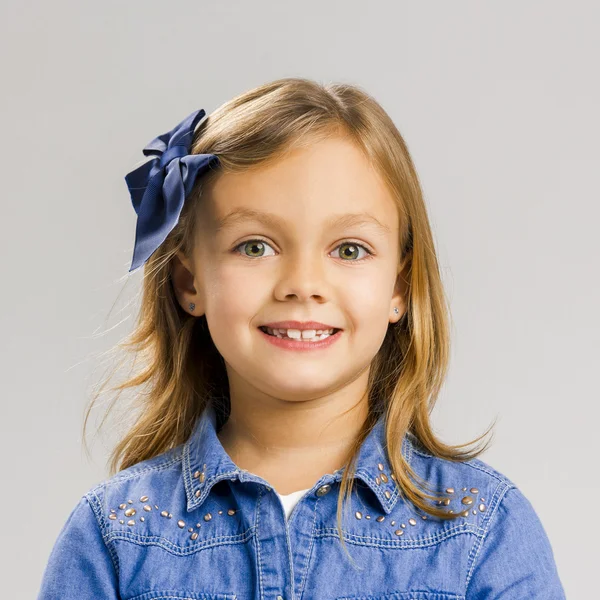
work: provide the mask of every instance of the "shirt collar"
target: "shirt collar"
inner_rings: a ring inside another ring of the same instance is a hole
[[[182,458],[183,474],[188,512],[194,510],[203,503],[213,486],[218,482],[225,479],[266,483],[264,480],[237,466],[226,452],[217,436],[216,423],[216,413],[210,402],[198,419],[188,440],[184,443]],[[370,432],[360,448],[356,463],[355,478],[362,480],[373,492],[384,511],[389,514],[398,500],[399,492],[392,477],[391,465],[384,450],[385,444],[385,423],[383,415]],[[410,434],[406,433],[402,442],[401,450],[405,460],[410,464],[412,449]],[[341,469],[318,480],[320,485],[341,480],[343,470]]]

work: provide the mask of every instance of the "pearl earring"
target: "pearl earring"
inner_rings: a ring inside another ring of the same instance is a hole
[[[195,304],[193,303],[189,303],[189,310],[192,311],[195,309]]]

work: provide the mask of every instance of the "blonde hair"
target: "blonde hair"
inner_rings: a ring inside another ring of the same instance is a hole
[[[127,340],[114,347],[133,355],[137,372],[110,390],[121,390],[145,386],[134,398],[138,411],[133,425],[113,449],[110,458],[110,475],[184,443],[211,398],[216,399],[218,427],[228,418],[228,384],[224,362],[210,336],[205,316],[195,317],[185,312],[177,302],[170,279],[172,258],[180,250],[188,257],[194,245],[196,209],[204,186],[221,173],[240,172],[279,158],[292,148],[309,144],[317,138],[337,133],[354,141],[382,176],[398,206],[400,262],[406,265],[407,310],[399,321],[390,325],[381,347],[372,362],[368,384],[369,414],[351,449],[341,481],[337,512],[338,533],[344,545],[341,527],[343,502],[351,497],[357,452],[379,417],[385,415],[386,448],[400,495],[429,515],[451,520],[462,515],[432,506],[432,501],[442,504],[442,497],[430,494],[430,485],[413,471],[400,452],[404,434],[409,431],[428,454],[450,461],[468,461],[485,451],[489,443],[472,451],[460,449],[481,440],[490,430],[469,443],[452,446],[437,439],[429,418],[446,375],[449,359],[449,312],[420,183],[405,141],[384,109],[367,93],[355,85],[338,83],[325,85],[305,78],[284,78],[257,87],[225,103],[206,118],[196,130],[191,153],[213,153],[219,155],[221,168],[198,180],[184,206],[178,224],[145,265],[140,310],[135,328]],[[85,416],[84,427],[97,397],[112,377],[111,373],[94,396]]]

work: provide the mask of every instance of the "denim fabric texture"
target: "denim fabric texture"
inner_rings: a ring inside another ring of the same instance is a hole
[[[384,447],[384,422],[381,418],[360,449],[351,509],[343,513],[343,531],[351,562],[341,545],[336,526],[336,506],[342,470],[323,475],[297,503],[287,521],[280,498],[267,481],[234,464],[217,437],[215,410],[210,405],[198,420],[189,441],[165,453],[125,469],[86,492],[66,520],[53,547],[42,578],[38,600],[159,600],[190,599],[219,600],[492,600],[560,600],[565,598],[549,539],[531,503],[509,479],[479,459],[457,464],[430,456],[408,432],[402,443],[402,453],[414,470],[448,498],[446,509],[468,513],[451,522],[425,517],[397,493]]]

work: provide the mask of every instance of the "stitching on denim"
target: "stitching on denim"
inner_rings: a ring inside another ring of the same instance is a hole
[[[209,593],[187,592],[175,590],[154,590],[149,592],[145,592],[129,599],[130,600],[189,600],[193,599],[198,600],[236,600],[237,596],[234,594],[224,594],[220,593],[214,594]]]
[[[165,470],[180,462],[181,456],[179,455],[167,462],[158,464],[158,465],[146,467],[124,475],[117,474],[100,482],[90,490],[90,493],[94,493],[98,490],[112,485],[118,483],[132,479],[149,472],[155,472]]]
[[[171,540],[161,536],[148,536],[126,531],[113,531],[108,535],[109,541],[113,542],[118,540],[132,543],[141,546],[158,546],[175,555],[180,556],[187,556],[201,551],[205,549],[220,546],[239,544],[246,543],[254,534],[253,528],[250,528],[241,534],[226,536],[219,536],[201,541],[186,547],[178,545]]]
[[[444,592],[438,592],[427,590],[413,590],[409,591],[400,590],[396,591],[390,591],[376,597],[372,596],[345,596],[335,600],[465,600],[465,596]]]
[[[435,458],[432,454],[428,453],[422,448],[421,443],[417,436],[407,430],[406,438],[410,446],[411,454],[414,453],[426,458]]]
[[[515,484],[508,478],[502,474],[499,474],[488,468],[480,461],[476,462],[472,460],[461,463],[469,466],[474,469],[485,473],[496,479],[499,483],[504,484],[511,486]]]
[[[406,460],[409,466],[411,466],[413,454],[416,451],[413,443],[409,436],[407,436],[408,454]]]
[[[105,546],[111,559],[118,580],[120,573],[120,564],[118,555],[110,543],[106,536],[109,528],[104,517],[101,499],[96,495],[95,491],[88,491],[84,496],[91,508],[98,526]]]
[[[425,458],[434,458],[433,455],[423,452],[415,448],[413,448],[413,452],[416,454]]]
[[[288,573],[290,574],[290,578],[292,591],[292,596],[294,595],[293,591],[295,580],[294,568],[292,550],[289,529],[287,518],[284,509],[283,511],[284,515],[284,519],[285,539],[287,552],[288,564]],[[282,506],[283,508],[283,503],[279,501]],[[276,490],[274,494],[277,494]]]
[[[381,547],[384,548],[392,548],[423,547],[437,544],[444,540],[457,535],[466,534],[478,537],[482,535],[478,527],[472,524],[468,523],[454,526],[432,535],[411,539],[404,538],[400,540],[386,539],[374,536],[353,534],[354,533],[344,532],[344,539],[356,545]],[[331,528],[322,528],[315,531],[315,535],[322,537],[331,537],[337,534],[337,529]]]
[[[194,489],[193,479],[191,471],[191,451],[190,446],[191,442],[191,438],[185,443],[182,454],[182,468],[184,483],[184,487],[188,503],[191,510],[202,504],[203,501],[202,494],[196,498],[194,495]],[[205,482],[204,487],[209,483]]]
[[[310,567],[311,559],[316,537],[314,533],[316,530],[315,524],[317,519],[318,509],[318,505],[321,499],[321,497],[317,495],[317,500],[316,500],[313,512],[313,521],[312,534],[310,537],[310,547],[307,556],[306,567],[303,573],[300,588],[300,592],[298,600],[302,600],[307,579],[307,575]],[[294,581],[294,577],[292,577],[292,582]]]
[[[192,497],[192,500],[190,501],[190,505],[192,509],[197,509],[204,501],[209,493],[211,488],[217,483],[222,480],[228,479],[232,479],[232,476],[239,475],[239,470],[234,470],[211,477],[205,480],[204,486],[200,495],[198,498]],[[187,489],[186,492],[187,495]]]
[[[380,491],[381,488],[377,485],[375,480],[365,468],[359,468],[356,472],[356,476],[360,473],[365,475],[367,480],[371,483],[371,490],[378,490],[374,492],[376,496],[383,505],[389,508],[388,515],[394,507],[396,503],[399,496],[399,490],[397,485],[395,485],[391,494],[390,499],[385,498],[382,491]]]
[[[256,548],[257,563],[259,575],[259,597],[263,599],[264,593],[262,563],[260,542],[258,533],[254,536],[254,540]],[[263,487],[260,485],[257,503],[255,520],[255,524],[254,528],[257,533],[259,531],[260,513],[260,507],[262,502],[262,498],[264,494]]]
[[[467,570],[467,574],[465,582],[465,596],[475,568],[476,562],[492,524],[492,520],[498,511],[500,505],[509,490],[514,488],[514,485],[506,485],[502,483],[497,486],[491,501],[488,504],[488,508],[491,508],[487,515],[487,520],[484,520],[484,526],[482,536],[475,541],[469,553],[468,561],[471,563]]]

